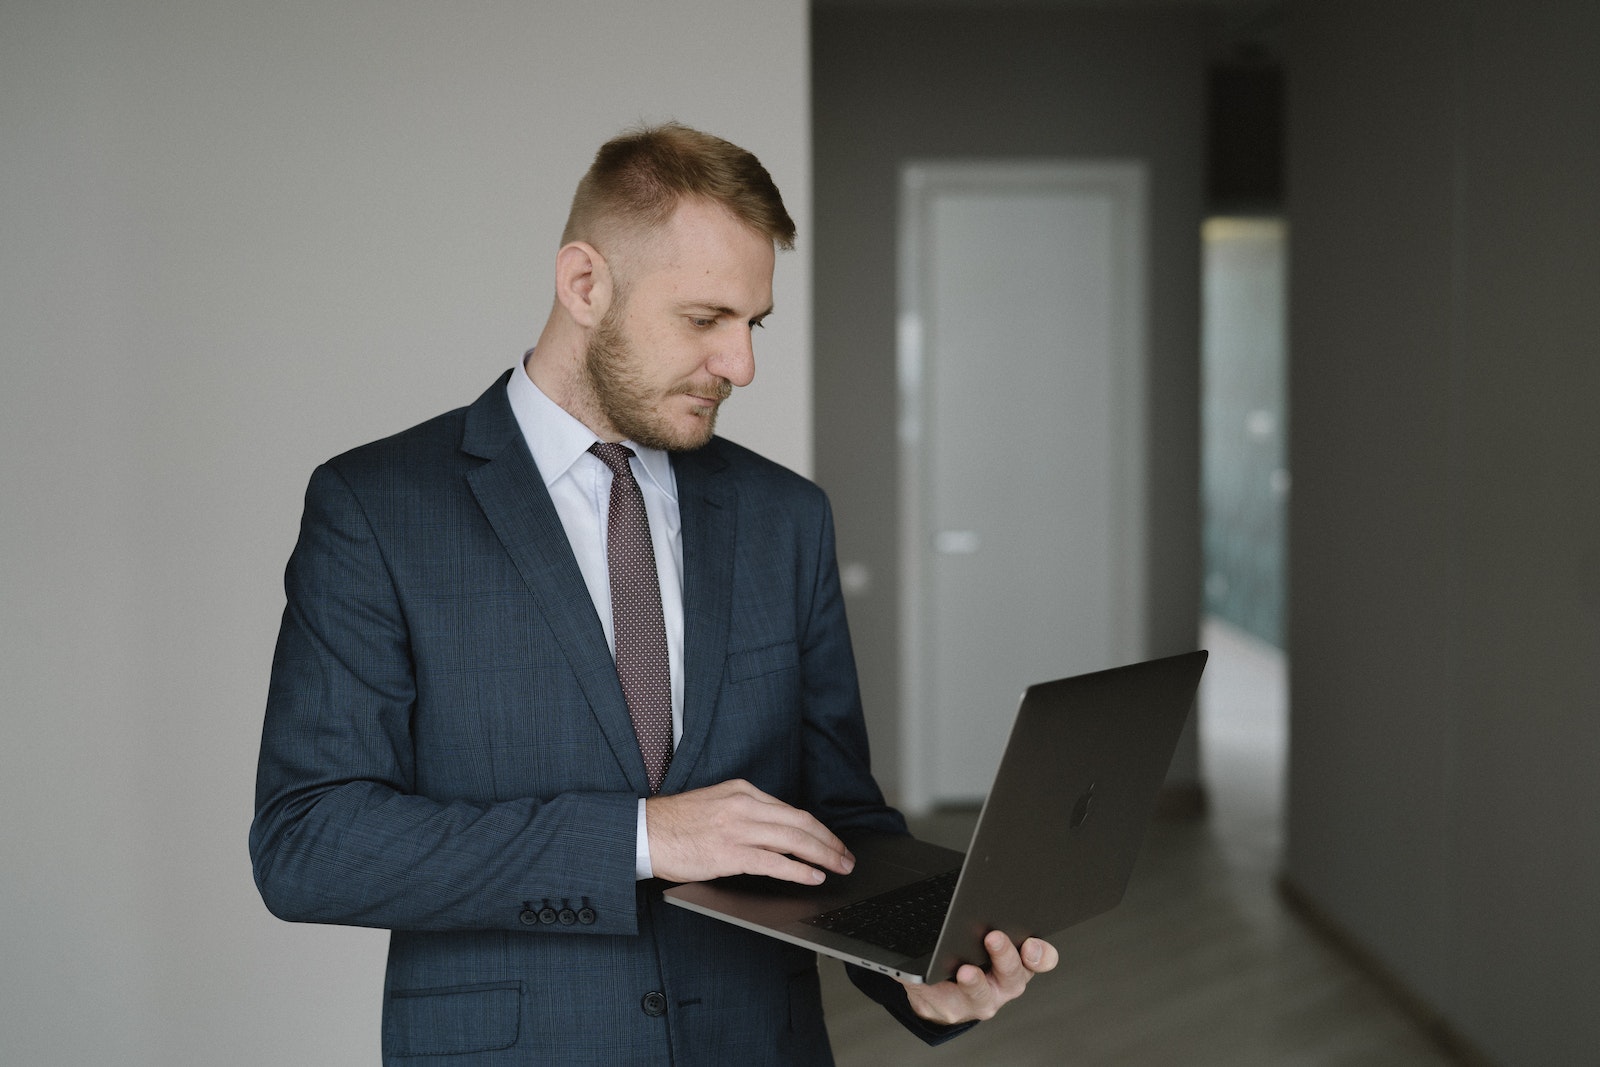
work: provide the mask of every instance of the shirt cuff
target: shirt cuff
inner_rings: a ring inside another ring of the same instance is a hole
[[[637,807],[635,867],[637,880],[645,880],[653,877],[653,869],[650,856],[646,822],[646,799],[640,798]]]

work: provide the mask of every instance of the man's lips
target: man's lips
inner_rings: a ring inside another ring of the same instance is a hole
[[[717,382],[703,385],[698,384],[683,387],[679,392],[697,404],[705,407],[714,408],[730,396],[733,388],[731,383],[724,379]]]

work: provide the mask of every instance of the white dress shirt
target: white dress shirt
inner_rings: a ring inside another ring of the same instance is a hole
[[[512,411],[553,502],[614,655],[615,651],[606,539],[612,471],[588,450],[596,441],[594,433],[534,385],[522,365],[511,373],[507,391]],[[668,453],[625,441],[635,455],[629,462],[640,488],[649,522],[660,587],[670,667],[674,744],[682,735],[684,629],[681,522],[674,474]],[[635,870],[640,879],[652,876],[645,823],[645,801],[639,800]]]

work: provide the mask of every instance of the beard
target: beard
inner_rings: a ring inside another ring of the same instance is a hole
[[[732,393],[732,383],[719,378],[710,390],[686,381],[663,394],[645,373],[644,361],[626,337],[621,326],[620,305],[614,304],[596,327],[586,347],[583,366],[585,379],[597,410],[620,435],[643,446],[670,452],[695,450],[707,444],[714,432],[718,405]],[[692,394],[713,395],[717,403],[706,408],[697,423],[687,430],[679,428],[657,406],[669,397]]]

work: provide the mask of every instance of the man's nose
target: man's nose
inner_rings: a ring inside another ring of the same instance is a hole
[[[709,362],[707,369],[717,376],[727,380],[737,387],[744,387],[754,380],[755,368],[752,329],[733,331]]]

